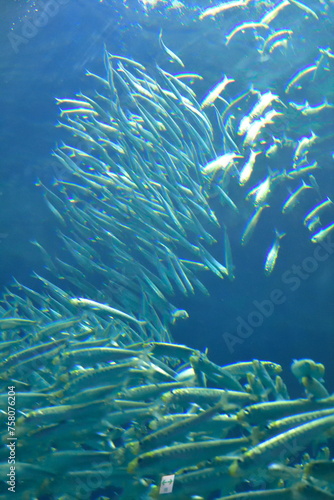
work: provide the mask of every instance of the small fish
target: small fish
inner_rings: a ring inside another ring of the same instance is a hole
[[[267,425],[266,430],[269,433],[265,436],[270,436],[274,435],[279,434],[295,427],[304,423],[326,416],[334,414],[334,409],[332,408],[322,410],[312,411],[306,412],[288,416],[280,419],[272,421]]]
[[[289,400],[290,398],[287,387],[283,380],[281,376],[277,375],[276,374],[275,381],[275,385],[277,397],[278,401],[279,399],[284,400]]]
[[[258,425],[269,420],[273,420],[282,418],[304,412],[313,411],[324,409],[333,408],[334,397],[330,397],[325,399],[320,400],[300,399],[288,401],[274,401],[257,403],[246,407],[237,414],[238,420],[244,425]]]
[[[272,45],[275,43],[279,40],[291,37],[293,35],[293,31],[288,29],[284,29],[282,30],[275,31],[270,35],[268,36],[263,45],[261,50],[259,51],[261,55],[262,59],[264,59],[265,58],[267,53],[270,53]]]
[[[318,243],[324,240],[334,229],[334,223],[320,230],[320,231],[313,235],[311,239],[312,243]]]
[[[233,477],[244,475],[245,471],[254,470],[262,467],[282,452],[291,443],[297,440],[299,450],[306,448],[308,444],[316,437],[334,427],[334,415],[329,415],[298,426],[265,441],[251,448],[247,451],[236,461],[229,468],[230,473]]]
[[[11,368],[15,368],[21,364],[31,360],[36,360],[37,357],[45,355],[52,352],[60,347],[64,347],[68,341],[64,339],[58,339],[47,343],[36,345],[32,347],[27,348],[13,354],[4,360],[0,365],[0,370],[7,370]]]
[[[310,377],[315,378],[320,381],[322,381],[325,372],[325,368],[323,364],[314,362],[312,359],[303,359],[299,360],[294,360],[291,366],[291,370],[294,376],[300,380],[304,377]]]
[[[207,8],[207,9],[200,14],[199,19],[202,20],[207,17],[215,17],[216,15],[221,13],[227,10],[240,7],[246,7],[250,0],[230,0],[228,1],[220,4],[216,6]]]
[[[210,252],[202,245],[200,243],[200,250],[201,256],[206,265],[208,266],[210,270],[222,279],[224,279],[227,275],[228,277],[228,272],[225,266],[224,266],[212,256]]]
[[[16,392],[15,397],[15,402],[18,410],[28,409],[32,407],[39,406],[44,404],[48,404],[50,396],[51,395],[47,394],[36,392]],[[0,393],[0,402],[3,408],[8,405],[8,393]]]
[[[248,29],[252,29],[256,30],[260,28],[269,29],[269,26],[260,22],[246,22],[239,25],[230,32],[226,37],[226,45],[228,45],[234,36],[239,32],[243,32]]]
[[[270,175],[256,188],[255,192],[254,205],[256,206],[260,206],[264,204],[271,191],[272,179],[271,175]]]
[[[250,146],[251,148],[256,142],[257,138],[261,132],[261,129],[265,127],[266,123],[265,124],[264,116],[258,119],[253,121],[252,122],[250,116],[245,117],[246,122],[242,121],[239,128],[239,135],[243,134],[245,129],[246,132],[243,144],[244,147]]]
[[[265,115],[254,121],[252,121],[250,116],[248,117],[252,122],[247,130],[243,144],[245,148],[245,146],[250,146],[254,145],[257,141],[257,139],[261,132],[263,128],[270,124],[272,124],[275,117],[284,115],[283,114],[273,109],[268,111]]]
[[[329,393],[322,383],[318,380],[312,377],[308,376],[304,377],[302,377],[301,382],[305,388],[306,392],[309,397],[313,397],[316,399],[320,399],[329,397]]]
[[[302,179],[302,183],[301,186],[294,191],[289,197],[284,204],[282,208],[282,212],[283,214],[287,214],[289,212],[295,207],[299,200],[300,194],[306,189],[310,189],[313,187],[308,185]]]
[[[308,165],[299,167],[289,171],[287,173],[288,178],[293,178],[291,179],[297,178],[306,174],[308,174],[314,170],[318,169],[319,167],[318,163],[316,161],[312,164]],[[309,180],[310,180],[311,183],[311,177]]]
[[[315,460],[306,464],[304,468],[304,473],[307,478],[311,476],[311,477],[321,481],[328,481],[333,483],[334,479],[334,460]]]
[[[229,280],[232,281],[235,279],[234,273],[234,269],[235,267],[233,263],[232,255],[232,251],[230,241],[226,227],[224,225],[224,246],[225,264],[227,271]]]
[[[317,216],[311,219],[310,219],[306,225],[307,229],[311,232],[314,232],[316,228],[321,227],[321,222],[319,216]]]
[[[189,315],[186,310],[176,310],[172,312],[172,324],[175,324],[176,320],[182,318],[180,319],[185,319],[189,318]]]
[[[287,234],[285,233],[280,233],[275,229],[276,236],[272,246],[269,251],[267,255],[264,268],[265,272],[265,275],[268,276],[272,273],[276,264],[277,259],[279,250],[280,248],[280,240]]]
[[[261,151],[255,151],[251,149],[249,158],[245,164],[242,168],[239,175],[239,184],[242,186],[247,183],[250,178],[252,174],[256,159],[256,158],[260,153],[261,155]]]
[[[64,395],[68,396],[75,394],[79,391],[93,388],[93,387],[110,385],[110,381],[120,383],[120,381],[124,381],[132,374],[129,370],[138,368],[143,362],[136,358],[131,358],[129,362],[123,363],[112,364],[98,368],[88,368],[84,369],[82,368],[60,375],[59,381],[63,383],[66,382],[64,389]]]
[[[280,398],[276,390],[276,385],[274,381],[267,371],[264,365],[258,360],[253,360],[254,371],[257,379],[265,390],[266,394],[269,398],[273,398],[278,401]]]
[[[254,89],[252,85],[251,88],[244,93],[234,99],[228,105],[224,110],[221,116],[221,120],[224,122],[226,116],[230,111],[230,110],[238,104],[244,99],[248,97],[249,95],[254,94],[259,94],[259,92],[255,90]]]
[[[247,376],[246,374],[248,384],[247,388],[248,392],[255,395],[260,400],[264,400],[268,397],[266,395],[266,391],[259,378],[252,373],[247,373]]]
[[[76,394],[71,395],[67,398],[63,398],[63,391],[57,391],[49,396],[51,402],[53,397],[56,400],[60,399],[61,404],[83,404],[110,398],[111,396],[115,396],[119,390],[119,385],[106,385],[108,386],[96,387],[81,391]]]
[[[71,298],[70,303],[76,306],[81,307],[86,307],[91,308],[95,310],[100,310],[105,312],[113,316],[120,316],[120,317],[136,323],[136,324],[143,325],[147,324],[147,321],[141,321],[126,313],[117,309],[111,307],[105,304],[100,303],[89,299],[83,298]]]
[[[317,114],[326,109],[333,109],[334,107],[334,105],[328,103],[327,99],[325,99],[323,103],[317,106],[310,106],[306,101],[306,103],[305,107],[301,110],[301,112],[304,116],[308,116],[312,115]]]
[[[333,204],[332,200],[328,197],[327,196],[327,200],[325,200],[319,204],[308,213],[305,217],[303,223],[306,227],[311,220],[312,219],[318,215],[320,211],[321,211],[325,208],[332,205]]]
[[[269,91],[264,94],[260,95],[260,97],[258,101],[253,108],[250,113],[249,116],[252,122],[255,118],[256,118],[262,115],[265,110],[272,102],[277,101],[279,100],[279,96],[271,93],[271,91]],[[272,115],[268,115],[267,118],[268,121],[268,116],[270,116],[270,120]]]
[[[89,415],[94,407],[99,409],[101,411],[102,407],[105,406],[105,412],[111,409],[112,403],[108,404],[100,401],[98,402],[94,401],[92,402],[74,405],[73,404],[63,405],[57,405],[40,408],[36,410],[31,411],[24,415],[18,418],[17,423],[20,428],[20,434],[23,435],[27,428],[31,429],[37,425],[47,425],[56,423],[65,420],[79,417],[84,418]]]
[[[83,116],[91,115],[98,116],[98,114],[94,109],[90,109],[86,107],[81,107],[83,108],[74,108],[63,110],[59,110],[61,111],[60,115],[61,119],[64,115],[72,114],[85,115]]]
[[[18,344],[21,344],[31,336],[29,335],[25,335],[27,336],[17,339],[19,340],[7,341],[0,341],[0,352],[10,348]]]
[[[293,160],[295,165],[300,161],[303,156],[305,156],[311,146],[318,140],[318,136],[311,131],[311,136],[307,137],[303,137],[298,143],[297,147],[295,151]]]
[[[219,400],[222,407],[232,405],[243,406],[258,399],[253,395],[247,394],[246,392],[207,388],[197,387],[177,389],[166,393],[162,396],[162,400],[167,404],[176,404],[174,403],[183,404],[193,402],[204,404],[217,404]]]
[[[80,322],[81,318],[72,317],[72,318],[63,319],[41,326],[36,333],[36,340],[42,340],[45,338],[49,338],[60,332],[68,330],[73,326]]]
[[[59,357],[54,359],[53,364],[63,363],[67,367],[73,366],[79,364],[82,366],[92,366],[98,363],[109,362],[125,359],[138,356],[138,351],[128,349],[105,347],[86,347],[86,346],[81,349],[76,349],[68,351],[62,352]]]
[[[247,375],[247,373],[251,373],[255,375],[254,365],[254,361],[250,362],[243,362],[235,363],[228,365],[224,365],[221,370],[227,371],[236,377],[241,378]],[[268,361],[258,361],[266,370],[270,375],[275,375],[281,372],[283,368],[279,364]]]
[[[195,430],[201,424],[210,420],[213,416],[217,414],[221,408],[221,404],[219,403],[196,415],[187,417],[187,419],[173,423],[154,432],[145,436],[142,440],[137,443],[131,443],[129,446],[134,454],[136,454],[157,448],[170,443],[172,441],[174,441],[177,436],[184,435],[191,431]]]
[[[138,348],[142,348],[149,347],[152,349],[151,353],[158,357],[169,357],[186,361],[189,361],[190,356],[198,352],[197,350],[184,345],[175,344],[171,343],[159,342],[146,342],[137,344]],[[136,345],[130,345],[127,348],[134,349]]]
[[[173,63],[174,61],[181,65],[183,67],[185,66],[181,59],[172,51],[164,44],[162,37],[162,31],[161,29],[159,36],[159,43],[161,47],[166,53],[170,58]]]
[[[201,108],[203,109],[213,104],[220,95],[225,89],[226,87],[229,83],[232,83],[236,80],[226,77],[228,76],[224,76],[223,80],[222,80],[211,89],[207,95],[203,100],[201,104]]]
[[[191,497],[195,498],[195,495],[201,499],[208,498],[208,492],[212,493],[218,490],[223,491],[227,493],[234,490],[238,480],[228,475],[228,466],[231,464],[232,458],[231,456],[225,456],[215,459],[220,461],[216,464],[204,467],[187,470],[175,475],[174,481],[173,500],[181,500],[190,499]],[[152,498],[157,499],[159,498],[159,486],[153,486],[150,492]]]
[[[309,7],[303,3],[297,0],[289,0],[290,2],[291,3],[299,8],[308,14],[313,16],[316,20],[320,20],[319,19],[316,13]]]
[[[108,59],[113,60],[113,59],[120,60],[143,71],[147,70],[146,69],[142,64],[136,61],[123,56],[107,53],[107,55]]]
[[[203,175],[208,175],[216,172],[219,170],[224,170],[228,168],[234,161],[235,157],[236,158],[242,157],[241,156],[235,153],[225,153],[225,154],[209,162],[202,170]]]
[[[248,243],[254,231],[262,213],[265,208],[269,208],[269,205],[262,205],[258,207],[257,207],[254,214],[253,215],[247,224],[241,238],[241,244],[244,246]]]
[[[145,473],[159,472],[162,466],[171,470],[179,469],[193,464],[197,462],[208,460],[216,456],[236,452],[241,448],[245,446],[249,443],[249,438],[243,436],[242,438],[213,440],[195,443],[188,443],[160,448],[140,455],[128,464],[128,473],[139,475],[145,475]]]
[[[44,466],[44,462],[42,466],[30,463],[26,463],[19,461],[15,460],[15,467],[14,471],[20,476],[22,482],[30,481],[32,477],[37,476],[44,478],[55,478],[56,476],[55,471]],[[0,472],[6,474],[8,470],[8,464],[0,464]]]
[[[63,103],[70,104],[76,106],[88,108],[93,109],[92,105],[86,101],[73,99],[62,99],[56,98],[56,101],[58,105]]]
[[[319,66],[315,65],[310,65],[302,70],[298,71],[288,84],[285,89],[285,92],[288,94],[292,88],[296,86],[296,84],[299,84],[300,80],[304,78],[305,76],[315,72]],[[289,0],[283,0],[286,1],[288,5],[289,4]]]
[[[37,322],[38,321],[22,318],[18,318],[14,317],[12,318],[0,318],[0,330],[7,330],[36,324]]]

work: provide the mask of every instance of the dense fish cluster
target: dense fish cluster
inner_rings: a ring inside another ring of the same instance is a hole
[[[18,282],[4,293],[0,309],[1,353],[0,374],[2,409],[8,400],[8,390],[15,393],[15,427],[9,411],[1,410],[1,471],[8,473],[8,432],[15,433],[17,494],[20,500],[67,500],[119,498],[130,500],[159,498],[167,484],[173,483],[172,500],[203,499],[275,499],[294,500],[334,498],[333,442],[334,400],[324,385],[324,366],[311,360],[294,361],[292,371],[305,389],[301,398],[292,400],[280,374],[281,367],[269,361],[251,361],[221,367],[193,348],[171,343],[170,325],[189,314],[172,303],[174,295],[210,294],[203,277],[209,271],[221,279],[233,280],[236,273],[230,239],[231,229],[239,231],[241,248],[254,239],[264,218],[269,245],[258,245],[265,275],[271,275],[290,232],[299,225],[312,243],[324,245],[334,230],[333,203],[325,179],[333,161],[332,134],[327,133],[334,107],[333,82],[334,51],[330,46],[314,46],[305,65],[268,89],[258,89],[250,81],[239,83],[237,64],[199,101],[190,82],[206,82],[195,73],[170,74],[158,67],[150,71],[134,60],[104,52],[105,76],[86,72],[96,90],[70,98],[58,98],[62,117],[59,125],[72,134],[71,144],[61,144],[53,153],[60,167],[53,188],[42,184],[45,201],[56,218],[63,251],[49,253],[35,240],[50,274],[47,278],[35,274],[39,284],[36,291]],[[236,9],[243,17],[225,33],[227,47],[251,32],[257,43],[256,53],[263,61],[289,53],[295,31],[284,23],[284,10],[295,8],[305,22],[331,21],[333,3],[320,2],[314,9],[298,0],[284,0],[276,5],[234,0],[201,10],[197,23],[206,23]],[[182,59],[167,46],[160,31],[159,46],[174,63],[184,67]],[[8,485],[2,480],[0,498],[8,498]]]
[[[233,70],[213,87],[200,104],[193,90],[185,81],[197,81],[201,75],[184,73],[173,75],[157,67],[154,79],[140,63],[105,52],[106,78],[87,72],[97,90],[88,96],[81,93],[72,99],[57,99],[61,109],[61,126],[73,135],[72,145],[62,145],[53,153],[61,165],[61,176],[55,183],[62,193],[44,186],[45,199],[61,226],[59,234],[69,259],[48,260],[48,268],[57,278],[62,272],[75,294],[131,312],[140,321],[143,317],[147,323],[142,334],[160,340],[168,339],[168,326],[179,318],[187,318],[189,314],[171,303],[172,295],[179,293],[189,296],[197,292],[209,294],[205,281],[205,272],[210,271],[220,278],[232,280],[237,272],[233,263],[234,250],[229,239],[229,230],[240,231],[240,244],[245,247],[256,235],[261,225],[267,230],[262,234],[263,246],[259,245],[265,275],[269,276],[274,270],[281,248],[298,225],[312,243],[325,245],[334,228],[330,186],[323,182],[333,157],[329,127],[333,111],[333,92],[326,80],[332,80],[334,53],[330,47],[318,47],[313,51],[311,64],[292,74],[286,81],[267,91],[259,91],[252,85],[243,93],[235,94],[238,83],[233,77]],[[268,27],[261,51],[263,57],[270,57],[273,44],[287,42],[293,36],[290,29],[269,29],[280,9],[265,13],[261,23]],[[247,30],[259,28],[243,22],[228,35],[228,44]],[[165,45],[161,32],[159,39],[161,48],[175,64],[183,65],[182,60]]]
[[[224,366],[211,362],[205,354],[186,346],[161,342],[130,342],[130,337],[125,338],[122,326],[103,325],[93,313],[86,319],[71,317],[42,325],[41,313],[31,320],[11,314],[15,311],[2,309],[0,323],[3,338],[0,344],[3,360],[0,365],[2,409],[8,400],[8,390],[14,392],[16,419],[14,424],[11,412],[1,411],[1,471],[8,470],[8,431],[13,432],[16,438],[16,493],[21,500],[67,500],[121,498],[125,500],[157,499],[165,477],[175,475],[172,496],[173,500],[227,498],[231,499],[272,498],[312,500],[334,498],[333,466],[332,455],[334,420],[334,397],[329,395],[323,382],[325,367],[308,359],[293,362],[292,371],[304,388],[304,397],[291,400],[280,373],[282,368],[273,362],[256,360]],[[2,478],[0,498],[8,498],[8,486]]]
[[[71,238],[67,229],[59,234],[75,262],[75,266],[62,262],[67,281],[75,285],[80,293],[102,302],[107,300],[149,322],[150,334],[158,340],[167,335],[166,326],[180,318],[186,318],[188,313],[172,305],[167,298],[177,291],[189,296],[199,290],[205,294],[209,293],[199,277],[200,272],[210,270],[221,278],[233,278],[233,267],[228,236],[225,232],[225,263],[218,261],[209,249],[216,241],[213,233],[219,234],[222,227],[210,205],[210,196],[226,196],[220,188],[216,191],[207,175],[216,161],[233,164],[234,154],[223,155],[221,160],[216,159],[213,128],[209,120],[201,110],[193,91],[180,80],[158,69],[161,85],[146,74],[141,64],[105,53],[107,79],[90,74],[103,89],[104,95],[99,93],[93,98],[81,94],[75,99],[58,99],[59,105],[72,107],[61,111],[66,120],[60,124],[71,132],[80,144],[60,147],[54,154],[63,165],[62,178],[56,182],[67,195],[61,198],[49,189],[44,190],[46,201],[61,223],[71,227]],[[95,272],[94,280],[82,280],[82,273]],[[49,268],[57,277],[59,266],[49,262]],[[93,281],[102,285],[94,288]]]

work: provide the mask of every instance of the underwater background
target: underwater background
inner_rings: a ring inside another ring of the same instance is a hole
[[[105,43],[109,52],[132,58],[151,69],[157,64],[173,74],[179,70],[160,49],[157,39],[162,27],[165,41],[181,56],[188,72],[201,74],[205,78],[194,86],[199,101],[224,74],[240,79],[241,91],[252,84],[261,91],[279,88],[298,70],[312,61],[317,46],[328,46],[332,42],[333,26],[329,12],[320,23],[311,18],[305,20],[303,12],[293,9],[282,12],[284,26],[293,29],[295,33],[288,54],[278,54],[273,59],[260,63],[253,34],[244,33],[226,48],[224,34],[241,22],[240,10],[215,19],[198,20],[199,13],[210,4],[203,2],[184,2],[183,6],[173,6],[171,2],[158,2],[153,7],[134,0],[125,2],[72,0],[58,5],[46,25],[30,33],[25,21],[43,10],[43,2],[10,2],[3,5],[1,39],[2,106],[1,161],[1,214],[0,233],[7,235],[1,239],[0,279],[2,288],[12,283],[12,277],[33,288],[39,285],[31,277],[32,270],[43,275],[44,268],[38,249],[28,242],[36,240],[52,253],[60,243],[56,236],[56,220],[44,203],[42,190],[35,186],[38,177],[49,186],[56,175],[57,163],[50,154],[56,144],[66,140],[64,130],[55,127],[59,114],[54,97],[69,97],[90,88],[92,82],[85,75],[85,69],[98,74],[103,73],[103,47]],[[230,233],[233,250],[236,277],[234,281],[220,280],[213,276],[207,278],[210,298],[198,293],[190,298],[178,297],[174,301],[180,309],[187,309],[190,318],[171,327],[173,339],[200,349],[208,348],[213,359],[222,363],[254,358],[269,359],[288,367],[293,358],[311,357],[326,364],[329,384],[333,379],[334,367],[331,361],[334,354],[333,330],[334,320],[333,303],[334,299],[332,254],[313,271],[307,273],[296,290],[291,290],[292,285],[282,283],[282,274],[312,255],[314,248],[305,229],[297,220],[297,215],[289,220],[291,228],[283,242],[276,268],[269,278],[264,275],[263,268],[266,251],[270,246],[272,236],[264,224],[246,248],[240,248],[240,233],[247,220],[248,212]],[[231,353],[222,340],[223,331],[234,333],[237,326],[236,317],[246,317],[254,309],[253,300],[264,301],[274,288],[281,288],[287,299],[255,330],[254,334]],[[311,128],[316,132],[319,120],[325,119],[324,133],[330,136],[317,178],[324,196],[333,196],[334,184],[333,161],[330,144],[333,139],[333,110],[328,110],[325,115],[313,115]],[[327,72],[325,95],[333,96],[333,70]],[[298,92],[298,102],[303,102],[303,89]],[[29,38],[22,36],[24,27],[28,30]],[[11,33],[23,37],[17,39],[8,37]],[[304,214],[310,205],[305,203]]]
[[[70,284],[64,272],[51,272],[35,241],[44,248],[54,262],[59,258],[66,260],[69,253],[59,235],[60,229],[66,234],[59,217],[54,214],[46,202],[44,186],[59,194],[57,181],[68,180],[57,158],[52,154],[58,147],[71,142],[71,134],[58,124],[62,120],[56,99],[75,99],[78,93],[91,95],[95,80],[86,76],[87,71],[105,77],[104,51],[136,61],[145,67],[149,77],[157,78],[157,66],[172,74],[188,73],[201,75],[202,79],[183,80],[196,94],[199,103],[225,75],[236,80],[222,94],[225,102],[217,100],[220,112],[238,96],[253,88],[263,94],[269,91],[279,95],[283,120],[268,131],[265,140],[270,147],[270,137],[285,137],[284,131],[294,124],[287,150],[278,151],[272,166],[280,172],[291,169],[293,153],[301,139],[314,133],[320,140],[311,147],[307,165],[316,161],[319,166],[314,172],[315,185],[287,215],[281,213],[281,207],[301,181],[289,183],[269,201],[273,212],[264,215],[247,245],[241,245],[241,237],[252,213],[244,198],[256,182],[250,181],[248,189],[233,189],[233,182],[238,185],[235,171],[232,176],[231,196],[239,209],[237,213],[213,201],[215,212],[222,225],[213,232],[217,242],[212,245],[212,255],[222,263],[227,256],[223,227],[227,227],[233,261],[234,279],[222,279],[210,272],[199,275],[210,295],[197,291],[187,296],[175,288],[171,303],[180,311],[187,311],[189,318],[167,323],[172,341],[208,353],[209,359],[220,366],[254,359],[267,360],[282,366],[284,379],[291,397],[300,397],[300,383],[290,372],[291,360],[309,358],[326,366],[325,382],[330,395],[334,390],[334,286],[334,243],[323,246],[324,257],[317,259],[311,233],[303,224],[303,216],[324,200],[334,198],[334,107],[334,46],[334,5],[332,1],[312,0],[306,4],[316,16],[292,3],[270,23],[270,30],[292,30],[285,42],[267,54],[260,53],[268,34],[266,29],[247,29],[238,33],[226,45],[226,36],[238,25],[260,19],[277,4],[269,1],[255,1],[241,9],[230,9],[222,14],[202,16],[205,11],[217,4],[207,1],[91,0],[13,1],[2,4],[0,66],[1,75],[0,194],[0,283],[4,304],[14,279],[33,290],[44,294],[43,282],[33,276],[34,271],[74,296],[89,297]],[[282,239],[276,264],[269,276],[264,273],[264,265],[275,236],[275,229],[287,233]],[[222,155],[226,141],[219,129],[213,109],[209,107],[204,110],[215,128],[214,148]],[[314,107],[325,104],[323,111],[298,118],[296,108],[290,103]],[[287,87],[298,72],[312,65],[320,66],[298,84]],[[253,106],[248,103],[228,126],[238,144],[237,122]],[[315,232],[334,223],[334,207],[329,207]],[[183,68],[162,48],[159,34],[169,49],[183,60]],[[100,289],[101,277],[88,272],[91,286]],[[109,255],[105,248],[99,254],[101,261],[109,262]],[[276,292],[281,300],[273,304],[271,299]],[[258,183],[265,178],[264,174],[257,177]],[[130,248],[133,240],[125,237]],[[75,267],[75,261],[69,256],[69,262]],[[237,168],[246,160],[246,153]],[[239,336],[241,323],[244,334]],[[114,293],[125,293],[121,288]]]

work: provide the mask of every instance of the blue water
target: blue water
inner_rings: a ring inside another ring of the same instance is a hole
[[[55,127],[60,116],[54,98],[71,97],[92,87],[92,81],[85,76],[85,69],[103,75],[103,46],[110,52],[136,59],[153,72],[156,64],[171,72],[180,71],[159,48],[158,36],[162,27],[165,43],[182,57],[187,71],[201,74],[205,78],[193,87],[200,99],[224,74],[233,75],[237,82],[233,95],[246,91],[252,82],[259,91],[281,91],[288,80],[300,69],[313,63],[320,47],[333,47],[333,7],[319,22],[297,9],[290,9],[274,22],[275,30],[284,27],[294,30],[293,39],[286,50],[267,61],[260,62],[256,48],[257,41],[248,33],[237,36],[227,49],[224,37],[233,27],[251,17],[249,11],[232,11],[221,18],[198,21],[199,12],[211,4],[207,2],[184,2],[184,8],[172,8],[169,2],[146,9],[140,1],[55,0],[51,2],[9,2],[5,5],[0,29],[1,113],[0,147],[1,151],[0,282],[2,288],[11,284],[13,276],[30,287],[38,286],[31,276],[33,270],[43,274],[44,265],[37,249],[29,242],[36,239],[52,253],[60,252],[60,243],[56,235],[56,221],[44,203],[41,189],[35,185],[38,178],[49,186],[57,174],[57,164],[51,155],[53,149],[68,139],[66,131]],[[306,229],[300,223],[300,218],[313,204],[299,205],[289,221],[289,231],[283,242],[276,268],[270,278],[263,275],[264,260],[273,238],[271,216],[264,217],[250,244],[245,249],[240,246],[240,234],[250,214],[245,212],[243,221],[228,218],[236,278],[233,282],[210,275],[203,279],[211,294],[209,298],[199,294],[191,298],[173,297],[173,303],[189,312],[190,319],[178,323],[171,329],[175,340],[201,349],[208,348],[211,360],[221,364],[256,358],[274,361],[283,365],[285,378],[295,387],[295,394],[301,393],[297,383],[289,379],[289,367],[293,358],[311,358],[326,365],[326,379],[329,390],[334,391],[334,307],[334,254],[332,246],[327,251],[327,257],[312,266],[314,249]],[[331,146],[334,130],[333,114],[331,109],[323,117],[323,123],[318,123],[318,116],[312,117],[315,132],[330,136],[316,151],[322,170],[317,173],[317,181],[324,196],[334,197],[334,165]],[[313,98],[312,105],[320,104],[318,89],[334,103],[334,65],[321,80],[308,88],[307,99]],[[244,321],[248,324],[247,331],[232,345],[226,341],[228,333],[235,336],[238,326]],[[309,6],[319,11],[325,7],[319,2],[308,2]],[[305,100],[302,90],[292,97],[299,103]],[[263,12],[264,3],[257,3],[252,12]],[[333,212],[324,219],[324,226],[333,222]],[[279,303],[273,305],[272,299],[276,289]],[[292,266],[304,266],[302,278],[297,268]],[[295,141],[304,131],[295,131]],[[220,258],[218,245],[215,251],[216,258]],[[248,327],[253,313],[254,326]],[[42,12],[44,16],[38,23],[37,16]],[[315,196],[313,205],[320,201]]]

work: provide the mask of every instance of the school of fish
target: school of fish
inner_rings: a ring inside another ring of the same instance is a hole
[[[47,269],[47,277],[36,274],[36,291],[17,281],[3,293],[0,309],[1,456],[0,469],[8,474],[9,434],[16,437],[16,495],[20,500],[155,499],[166,493],[163,488],[172,481],[172,500],[251,499],[315,500],[334,498],[334,465],[333,458],[334,398],[324,384],[325,366],[310,359],[294,360],[291,369],[303,388],[299,399],[291,399],[277,363],[255,360],[221,367],[211,361],[206,353],[172,342],[169,326],[190,315],[171,301],[175,295],[211,294],[200,275],[211,272],[221,279],[233,280],[238,272],[234,265],[230,231],[240,227],[239,246],[244,247],[255,239],[263,218],[271,228],[268,246],[261,246],[264,274],[271,276],[290,233],[297,226],[313,244],[325,245],[334,232],[334,211],[324,177],[333,160],[332,135],[327,133],[334,107],[333,78],[334,48],[315,46],[310,61],[268,90],[257,90],[250,80],[242,93],[234,67],[199,100],[194,90],[197,81],[206,82],[196,73],[169,73],[158,67],[153,71],[125,56],[104,53],[105,76],[86,72],[92,83],[93,93],[56,99],[61,109],[59,125],[72,137],[52,152],[60,167],[53,187],[38,181],[55,222],[63,249],[60,255],[51,254],[36,240]],[[333,18],[333,3],[323,1],[314,9],[298,0],[284,0],[275,5],[242,0],[233,0],[203,9],[196,22],[214,22],[229,11],[242,11],[241,21],[225,32],[227,46],[251,32],[259,45],[257,54],[264,60],[283,54],[295,35],[284,20],[285,9],[295,9],[304,24],[324,22]],[[167,57],[183,69],[185,63],[166,44],[161,30],[158,44]],[[9,419],[8,390],[14,391],[16,421]],[[8,484],[1,482],[0,500],[8,498]]]
[[[72,286],[72,293],[100,303],[112,303],[117,309],[129,311],[142,324],[148,338],[169,340],[168,326],[189,315],[171,302],[174,294],[210,293],[205,283],[205,273],[211,272],[221,279],[233,280],[238,272],[233,260],[236,242],[230,243],[230,230],[241,232],[238,247],[257,243],[265,275],[270,276],[280,259],[280,252],[290,252],[290,237],[297,230],[313,243],[326,248],[334,230],[334,212],[329,183],[323,181],[333,163],[332,134],[328,134],[328,127],[332,122],[334,103],[333,89],[325,82],[333,81],[334,53],[330,47],[315,47],[309,65],[291,73],[285,81],[266,91],[257,90],[250,80],[245,93],[232,90],[241,87],[231,69],[199,102],[192,86],[185,84],[203,80],[201,76],[193,73],[170,74],[158,67],[150,75],[143,65],[131,59],[104,52],[106,76],[86,72],[96,90],[90,96],[79,93],[73,98],[57,98],[62,113],[59,125],[72,135],[71,144],[62,144],[52,153],[61,166],[54,187],[42,186],[46,202],[56,219],[60,238],[69,259],[52,259],[36,241],[47,261],[48,268],[57,278],[60,272]],[[277,21],[283,8],[293,7],[308,22],[318,23],[322,15],[329,17],[329,11],[313,13],[301,2],[286,0],[264,14],[259,23],[242,22],[226,37],[228,45],[251,29],[256,35],[262,25],[266,27],[265,38],[257,37],[262,57],[274,57],[274,45],[292,40],[294,31],[282,28]],[[240,2],[227,2],[202,13],[199,23],[207,17],[218,19],[220,10],[239,8]],[[159,36],[160,49],[177,65],[184,67],[182,60],[165,45],[162,30]]]
[[[84,316],[75,316],[74,301],[58,288],[49,287],[49,294],[35,296],[26,288],[26,299],[12,292],[6,297],[12,309],[1,308],[0,327],[2,331],[0,372],[2,409],[9,405],[8,413],[1,409],[1,470],[5,473],[8,468],[8,431],[16,440],[16,494],[20,500],[147,499],[159,499],[164,477],[173,476],[172,500],[201,499],[249,499],[253,498],[312,499],[334,499],[334,479],[332,454],[334,425],[334,396],[329,394],[324,383],[325,366],[310,359],[294,360],[291,369],[303,387],[300,399],[291,399],[281,375],[282,367],[272,362],[256,360],[220,366],[210,361],[207,355],[189,347],[168,342],[139,341],[124,317],[114,322],[101,317],[92,309]],[[9,498],[6,483],[1,481],[0,500]]]

